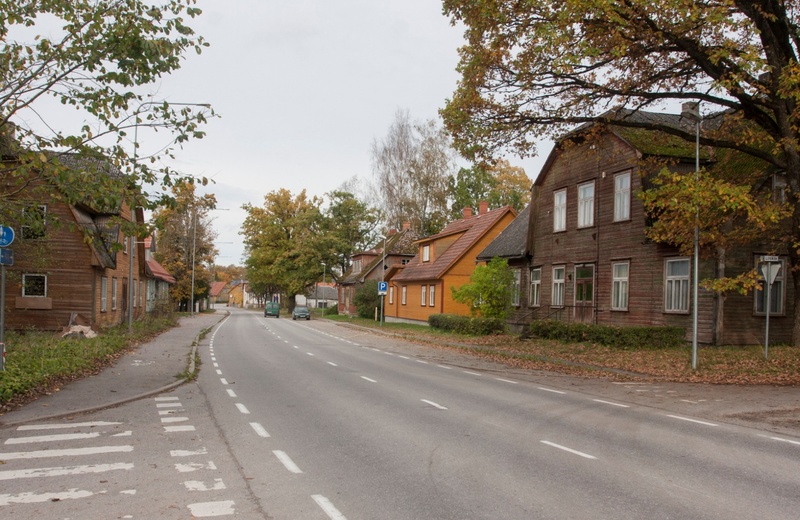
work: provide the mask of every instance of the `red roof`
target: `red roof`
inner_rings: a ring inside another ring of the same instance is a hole
[[[146,261],[146,265],[150,275],[155,278],[162,280],[170,284],[175,284],[176,280],[173,276],[156,261],[151,259]]]
[[[228,283],[220,281],[218,282],[212,282],[209,292],[209,295],[212,297],[220,296],[219,295]]]

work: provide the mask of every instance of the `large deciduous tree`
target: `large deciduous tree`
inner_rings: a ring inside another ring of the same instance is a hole
[[[519,212],[530,202],[530,194],[531,182],[523,168],[514,166],[504,159],[500,159],[494,164],[488,167],[482,164],[476,164],[469,168],[461,168],[455,176],[451,175],[448,179],[448,187],[452,200],[450,218],[455,219],[461,218],[463,208],[467,207],[476,208],[481,201],[487,201],[492,209],[509,205]]]
[[[577,124],[593,122],[657,130],[692,142],[695,138],[695,126],[661,124],[658,119],[618,118],[620,107],[633,111],[662,108],[688,101],[700,102],[705,113],[727,111],[728,125],[702,132],[701,145],[740,151],[767,163],[761,183],[776,170],[785,172],[791,211],[791,236],[786,249],[793,275],[794,295],[800,295],[800,115],[800,43],[799,4],[792,0],[712,0],[708,1],[582,0],[512,2],[505,0],[443,0],[444,12],[466,27],[466,45],[462,48],[459,69],[462,76],[457,89],[442,111],[445,124],[454,136],[454,145],[468,157],[489,158],[509,149],[523,155],[535,153],[537,140],[558,137]],[[795,304],[793,343],[800,344],[800,305]]]
[[[159,79],[178,70],[187,50],[201,51],[206,44],[186,23],[200,13],[195,0],[165,0],[151,4],[135,0],[0,0],[0,149],[5,160],[0,170],[0,220],[13,220],[37,189],[51,197],[62,197],[68,204],[92,199],[104,207],[119,207],[123,203],[154,208],[170,196],[170,189],[141,193],[141,187],[180,184],[183,176],[156,161],[171,154],[175,144],[204,136],[201,126],[212,112],[209,107],[155,101],[151,96]],[[148,128],[164,130],[170,137],[160,138],[158,155],[135,158],[136,131]],[[71,168],[60,159],[67,155],[84,157],[81,169]],[[108,175],[111,170],[125,175]]]
[[[407,221],[413,229],[424,235],[435,234],[446,224],[448,192],[447,180],[455,168],[455,157],[448,134],[434,121],[412,122],[408,111],[398,111],[386,137],[380,141],[374,141],[372,147],[372,168],[382,200],[382,210],[390,227],[400,228]]]

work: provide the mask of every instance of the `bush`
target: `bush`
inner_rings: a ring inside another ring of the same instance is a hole
[[[433,328],[469,335],[487,335],[506,332],[506,324],[505,320],[494,318],[475,317],[447,314],[435,314],[428,317],[428,324]]]
[[[647,348],[677,348],[684,347],[686,343],[685,337],[686,331],[681,327],[660,326],[644,327],[639,326],[623,327],[577,323],[570,323],[552,320],[539,320],[532,323],[530,327],[530,335],[544,339],[551,339],[569,343],[590,342],[610,347],[629,350]]]
[[[357,311],[359,317],[370,319],[374,319],[375,309],[380,307],[380,297],[378,293],[378,281],[374,280],[366,280],[362,286],[357,289],[353,302],[356,307]]]

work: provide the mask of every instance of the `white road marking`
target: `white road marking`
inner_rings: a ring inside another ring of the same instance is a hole
[[[797,445],[800,445],[800,441],[796,441],[772,436],[762,435],[760,434],[759,436],[768,438],[769,439],[777,441],[789,443]]]
[[[209,461],[208,463],[175,464],[175,469],[180,473],[185,473],[192,472],[200,470],[216,470],[217,468],[213,462]]]
[[[125,437],[132,436],[132,431],[129,430],[127,431],[112,435],[112,437]]]
[[[244,405],[240,403],[236,403],[236,407],[238,408],[241,413],[246,414],[250,414],[249,410]]]
[[[100,473],[118,470],[131,470],[135,467],[133,463],[116,463],[112,464],[106,464],[86,465],[63,467],[41,468],[34,468],[22,470],[0,471],[0,480],[13,480],[23,478],[52,477],[61,476]]]
[[[377,381],[373,379],[369,378],[365,376],[361,376],[361,378],[365,380],[373,383],[377,383]]]
[[[222,371],[218,369],[216,371],[217,375],[222,375]]]
[[[441,364],[437,365],[437,367],[450,370],[453,368],[448,366],[443,365],[439,365]]]
[[[471,375],[477,376],[481,376],[482,374],[470,371],[466,371],[465,369],[464,373]]]
[[[622,404],[598,399],[594,399],[595,402],[606,404],[618,407],[627,408],[631,406]]]
[[[227,385],[229,384],[228,381],[224,378],[220,378],[220,380],[223,385]]]
[[[108,446],[84,448],[78,448],[54,450],[40,450],[25,452],[18,452],[4,453],[0,454],[0,458],[4,460],[33,459],[55,457],[92,455],[109,453],[132,452],[134,446],[125,445],[121,446]]]
[[[544,444],[575,454],[588,459],[597,459],[594,456],[575,450],[566,447],[549,441],[543,440],[541,442]]]
[[[220,367],[219,366],[219,364],[215,362],[214,361],[213,366],[216,368]]]
[[[336,367],[338,366],[337,364],[332,362],[328,362],[329,365]]]
[[[166,426],[164,427],[165,431],[170,433],[173,432],[179,432],[194,431],[196,430],[194,426],[192,425],[181,425],[179,426]]]
[[[421,399],[421,401],[432,406],[441,410],[447,410],[448,408],[438,404],[432,401],[424,399]]]
[[[227,389],[227,392],[230,397],[236,398],[237,396],[233,390],[231,389]]]
[[[428,362],[427,361],[416,359],[418,360],[414,360],[417,362],[423,364],[428,364]]]
[[[50,430],[55,429],[80,428],[87,427],[110,426],[123,424],[120,422],[104,422],[100,421],[98,422],[88,422],[82,423],[60,424],[24,425],[18,427],[16,431]]]
[[[339,511],[333,505],[327,498],[321,495],[312,495],[312,498],[319,506],[331,520],[346,520],[346,517]]]
[[[399,357],[403,359],[408,360],[411,359],[407,356],[402,355],[398,355],[398,357]]]
[[[189,420],[189,418],[187,417],[163,417],[165,418],[161,418],[161,420],[162,424],[169,423],[184,422]]]
[[[681,420],[695,423],[710,426],[717,426],[717,424],[712,423],[693,419],[674,415],[666,415],[669,417]]]
[[[173,402],[175,403],[161,403],[156,405],[157,408],[165,408],[182,407],[181,403],[177,402]]]
[[[223,490],[227,489],[222,479],[218,478],[214,480],[214,484],[210,486],[201,481],[185,481],[184,485],[188,491],[210,491]]]
[[[251,426],[257,434],[261,437],[265,438],[269,438],[270,436],[269,434],[261,424],[253,422],[254,423],[250,423]]]
[[[558,394],[566,394],[566,392],[547,388],[543,387],[536,387],[540,390]]]
[[[67,440],[74,440],[100,437],[100,432],[93,432],[91,433],[58,434],[54,435],[11,438],[7,439],[4,444],[25,444],[30,443],[53,442]]]
[[[226,501],[208,502],[189,504],[187,506],[190,510],[192,517],[203,518],[208,517],[235,515],[235,502],[231,500]]]
[[[274,450],[273,453],[286,468],[288,470],[293,473],[298,474],[303,472],[300,469],[291,459],[285,452],[278,450]]]
[[[197,450],[173,450],[169,452],[172,457],[184,457],[200,455],[206,455],[208,450],[204,447]]]
[[[500,378],[494,378],[499,381],[508,383],[513,384],[519,384],[517,383],[519,382],[506,379]]]
[[[312,356],[314,356],[314,354],[310,352],[307,352],[307,355]]]
[[[180,397],[174,396],[167,396],[165,397],[157,397],[153,399],[156,401],[178,401]]]
[[[89,497],[94,495],[94,493],[86,490],[71,489],[63,492],[37,494],[33,493],[22,493],[18,495],[14,495],[6,494],[0,495],[0,506],[6,506],[12,504],[28,504],[50,502],[56,502],[71,499],[76,499]]]

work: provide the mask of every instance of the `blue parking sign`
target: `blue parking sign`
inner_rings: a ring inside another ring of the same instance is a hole
[[[378,283],[378,291],[379,295],[383,295],[387,294],[388,290],[388,282],[382,281]]]

